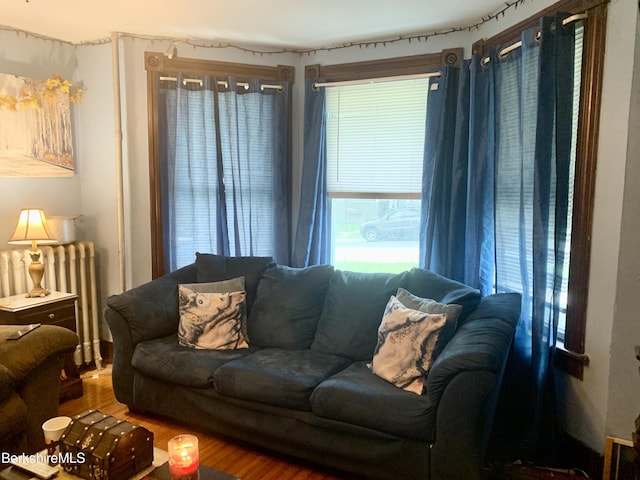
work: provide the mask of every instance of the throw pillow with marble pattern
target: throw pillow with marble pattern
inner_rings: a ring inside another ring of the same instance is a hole
[[[198,349],[213,349],[220,350],[249,348],[242,332],[242,319],[246,294],[242,291],[219,293],[206,293],[194,291],[183,285],[179,285],[179,310],[180,316],[178,336],[180,345]]]
[[[372,361],[368,366],[374,374],[407,391],[419,394],[423,393],[425,378],[431,365],[440,333],[446,322],[446,314],[431,314],[408,308],[401,303],[395,296],[392,296],[386,306],[382,322],[378,331],[378,340]]]

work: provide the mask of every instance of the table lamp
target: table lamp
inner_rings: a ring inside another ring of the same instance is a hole
[[[17,227],[14,232],[9,241],[10,244],[26,245],[31,244],[31,250],[30,254],[32,261],[28,269],[33,285],[32,290],[28,292],[27,297],[44,297],[51,292],[41,286],[41,282],[44,272],[44,266],[40,261],[40,254],[37,250],[37,244],[54,244],[58,242],[48,229],[44,212],[40,209],[29,209],[21,209]]]

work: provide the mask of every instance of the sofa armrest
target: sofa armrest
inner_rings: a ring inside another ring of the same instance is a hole
[[[134,372],[131,362],[135,347],[139,342],[163,337],[177,332],[179,320],[178,305],[178,285],[182,283],[193,283],[197,281],[197,271],[194,263],[176,271],[120,294],[109,296],[104,312],[104,318],[109,326],[113,341],[113,357],[112,372],[114,393],[119,401],[128,405],[133,405],[133,382]]]
[[[191,283],[196,282],[196,268],[194,263],[161,277],[117,295],[110,296],[106,302],[107,308],[117,312],[126,324],[129,331],[130,341],[135,345],[141,341],[164,337],[177,330],[178,324],[178,285],[182,283]]]
[[[44,448],[44,439],[42,435],[41,425],[47,419],[57,415],[60,395],[60,375],[65,354],[71,355],[78,343],[78,337],[74,332],[59,326],[43,325],[17,340],[6,340],[7,336],[19,329],[18,325],[0,326],[0,395],[5,397],[0,403],[2,407],[0,414],[0,449],[15,452],[21,451],[32,453]]]
[[[72,331],[62,327],[50,325],[42,325],[24,336],[17,340],[8,340],[6,338],[21,327],[17,325],[0,325],[0,363],[4,368],[4,376],[9,376],[16,386],[24,381],[36,368],[52,356],[73,351],[78,343],[78,336]]]
[[[437,412],[436,425],[436,440],[431,449],[431,480],[478,480],[482,478],[481,474],[486,446],[491,428],[495,405],[494,397],[498,383],[498,375],[488,372],[462,372],[452,379],[445,391]]]
[[[520,313],[520,294],[497,294],[484,297],[477,308],[463,324],[459,326],[455,334],[434,362],[427,377],[427,392],[432,404],[438,404],[443,393],[450,380],[460,373],[467,371],[486,371],[496,373],[500,373],[506,361]]]
[[[484,297],[477,308],[461,326],[434,363],[427,378],[427,394],[433,404],[437,405],[436,438],[432,450],[432,474],[434,479],[480,479],[480,472],[490,433],[503,374],[519,317],[521,298],[519,294],[497,294]]]

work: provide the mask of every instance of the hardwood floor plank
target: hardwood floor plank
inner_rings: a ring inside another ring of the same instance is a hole
[[[353,478],[322,470],[318,467],[312,466],[238,442],[231,441],[220,436],[159,417],[130,412],[127,406],[118,402],[113,393],[110,375],[83,375],[83,383],[84,393],[82,397],[68,400],[60,405],[59,415],[74,416],[89,410],[96,410],[147,428],[154,433],[154,446],[166,450],[169,439],[181,433],[190,433],[199,437],[200,459],[202,464],[236,476],[244,480],[342,480]]]

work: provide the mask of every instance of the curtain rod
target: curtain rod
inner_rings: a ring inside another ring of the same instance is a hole
[[[415,79],[434,77],[438,77],[442,74],[439,72],[432,72],[430,73],[425,73],[408,75],[392,76],[387,77],[371,78],[356,80],[329,82],[317,82],[313,84],[313,89],[328,87],[346,86],[370,83],[378,83],[382,82]],[[564,25],[587,18],[589,14],[585,13],[575,14],[564,19],[561,23]],[[499,56],[503,56],[516,49],[522,47],[522,42],[518,41],[513,44],[506,47],[499,52]],[[483,64],[487,63],[491,60],[487,57],[483,60]]]
[[[283,90],[283,85],[265,84],[260,85],[261,90],[268,89]],[[196,83],[202,86],[204,82],[200,79],[194,79],[185,78],[183,81],[183,85],[190,83]],[[172,81],[178,82],[176,77],[161,76],[159,80]],[[237,82],[236,85],[243,88],[247,91],[249,88],[249,83],[243,82]],[[227,81],[222,80],[218,80],[217,84],[222,86],[227,89],[229,85]]]
[[[363,84],[368,84],[384,82],[426,78],[433,77],[437,77],[441,76],[441,72],[432,72],[426,73],[404,75],[383,77],[354,80],[330,82],[325,82],[321,83],[317,82],[313,84],[313,88],[335,87],[340,86],[345,86]]]
[[[579,14],[575,14],[566,18],[562,21],[562,25],[564,26],[570,23],[588,18],[588,14],[585,12]],[[512,51],[517,49],[522,46],[522,41],[518,41],[504,48],[498,52],[498,57],[503,57]],[[490,61],[489,57],[485,57],[482,61],[482,64],[485,65]],[[538,38],[540,34],[538,31]]]

